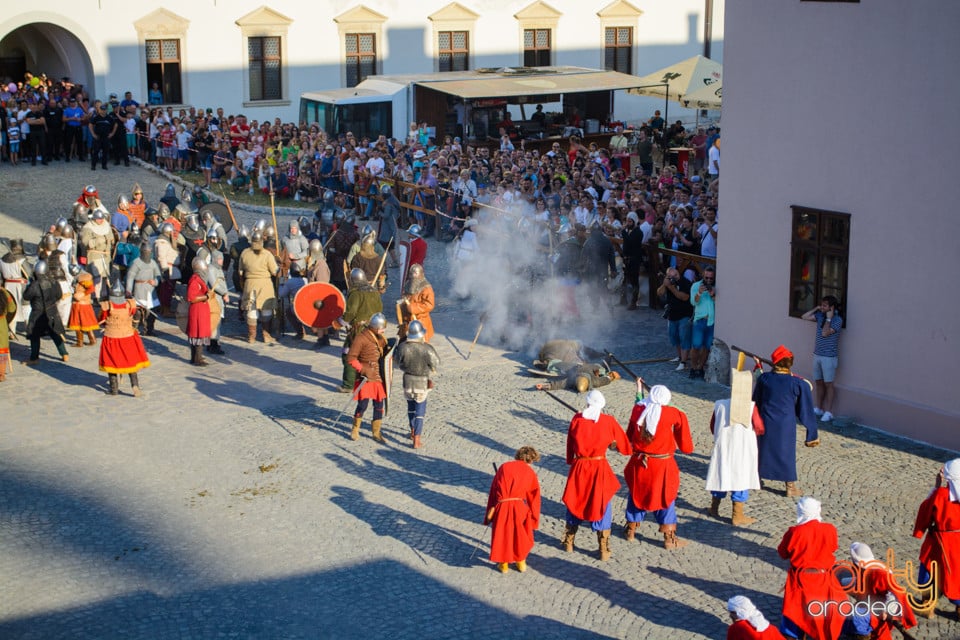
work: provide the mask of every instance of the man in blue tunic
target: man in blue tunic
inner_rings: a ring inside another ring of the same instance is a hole
[[[810,448],[819,445],[817,421],[814,413],[810,386],[806,380],[791,373],[793,354],[781,344],[771,355],[773,370],[759,376],[753,392],[753,399],[765,426],[765,434],[757,437],[759,474],[762,479],[786,482],[786,497],[798,497],[804,494],[797,484],[796,455],[796,426],[798,421],[806,427],[805,445]]]

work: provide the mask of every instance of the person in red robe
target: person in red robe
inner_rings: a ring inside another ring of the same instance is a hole
[[[198,366],[206,366],[208,363],[202,354],[205,346],[209,345],[211,334],[211,314],[209,304],[209,292],[205,279],[207,268],[207,262],[199,257],[192,260],[192,268],[193,272],[187,286],[186,300],[190,305],[188,314],[187,331],[188,340],[191,346],[191,364]]]
[[[852,576],[850,582],[840,581],[853,599],[850,605],[852,612],[846,618],[843,629],[844,633],[855,638],[869,638],[873,640],[894,640],[891,632],[893,628],[909,629],[917,625],[913,611],[908,602],[906,588],[898,583],[886,564],[876,559],[870,547],[866,543],[852,542],[850,549],[852,564],[850,568]],[[835,575],[840,572],[841,563],[834,570]]]
[[[346,359],[346,364],[360,374],[354,383],[353,394],[357,401],[351,435],[351,440],[358,440],[363,416],[370,402],[373,401],[373,415],[371,423],[373,440],[381,443],[385,442],[381,431],[385,400],[387,396],[384,377],[388,361],[387,357],[391,347],[384,335],[387,324],[385,315],[379,312],[372,315],[366,326],[352,341]]]
[[[134,300],[126,298],[122,283],[117,280],[109,291],[109,302],[102,311],[102,316],[105,326],[99,354],[99,369],[108,374],[109,395],[118,395],[120,375],[129,374],[134,397],[141,396],[138,373],[142,369],[151,365],[138,332],[133,328],[133,319],[138,307]]]
[[[728,628],[726,640],[784,640],[783,636],[776,627],[772,626],[747,596],[738,595],[728,599],[727,607],[732,623]]]
[[[422,227],[418,224],[412,224],[408,230],[409,242],[409,249],[407,259],[407,269],[414,264],[424,265],[428,247],[427,243],[423,238]]]
[[[509,563],[514,562],[518,571],[526,572],[526,559],[534,544],[534,533],[539,527],[541,496],[538,478],[531,465],[540,459],[539,453],[532,447],[526,446],[517,450],[515,460],[505,463],[498,469],[490,487],[484,524],[491,524],[491,539],[490,560],[496,563],[501,573],[508,573]]]
[[[561,542],[568,553],[573,550],[575,535],[581,522],[590,520],[592,529],[597,533],[600,560],[610,559],[609,539],[612,522],[612,498],[620,487],[620,483],[606,459],[606,452],[613,443],[620,453],[626,455],[630,453],[630,446],[623,429],[613,416],[601,412],[607,401],[601,392],[595,389],[586,394],[587,408],[574,416],[568,428],[566,461],[570,468],[562,500],[567,507],[565,532]]]
[[[933,616],[937,599],[941,591],[955,606],[956,615],[960,619],[960,457],[946,463],[939,473],[933,491],[920,505],[913,530],[913,537],[924,538],[919,555],[920,566],[918,581],[920,585],[928,585],[932,574],[936,579],[935,585],[939,591],[931,591],[932,602],[927,608],[929,617]]]
[[[664,536],[664,548],[675,551],[689,544],[676,536],[677,520],[675,501],[679,491],[680,473],[673,455],[678,447],[685,454],[693,453],[694,447],[686,413],[670,405],[671,393],[664,385],[656,385],[651,389],[649,398],[643,399],[643,379],[637,378],[637,402],[634,407],[627,430],[627,436],[632,447],[632,454],[624,470],[624,474],[630,493],[626,508],[626,528],[624,533],[626,540],[634,540],[637,523],[643,521],[647,512],[651,510]]]
[[[812,497],[802,497],[797,504],[797,524],[788,529],[778,547],[779,555],[790,562],[784,593],[783,618],[780,630],[786,637],[799,638],[804,633],[813,640],[834,640],[839,637],[844,620],[838,609],[839,604],[847,601],[847,596],[832,570],[835,563],[834,555],[838,548],[838,536],[836,528],[832,524],[821,522],[821,503]]]

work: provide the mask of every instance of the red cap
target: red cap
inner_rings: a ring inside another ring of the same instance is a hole
[[[775,364],[781,360],[793,357],[793,353],[783,345],[779,345],[773,352],[771,356],[771,361]]]

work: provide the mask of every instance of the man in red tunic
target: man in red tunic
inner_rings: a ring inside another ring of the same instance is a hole
[[[843,628],[844,633],[855,638],[869,638],[873,640],[892,640],[892,628],[909,629],[917,625],[913,611],[909,604],[905,587],[898,583],[886,564],[876,559],[870,547],[866,543],[852,542],[850,549],[854,582],[844,585],[854,601],[848,606],[853,607],[852,614],[847,616]],[[838,574],[838,568],[834,568],[834,574]]]
[[[411,266],[415,264],[423,265],[426,257],[428,247],[427,243],[423,238],[422,227],[418,224],[412,224],[408,230],[409,242],[409,250],[407,263],[407,270]]]
[[[508,573],[510,562],[515,562],[518,571],[526,572],[526,558],[534,544],[534,531],[539,528],[541,498],[539,481],[530,464],[540,459],[539,453],[532,447],[526,446],[517,450],[515,460],[503,464],[497,471],[490,488],[484,524],[492,524],[490,558],[502,573]]]
[[[839,604],[847,601],[847,596],[832,571],[835,561],[834,555],[838,548],[838,536],[836,528],[832,525],[821,521],[821,503],[811,497],[802,497],[797,504],[797,524],[788,529],[778,547],[779,555],[790,562],[784,593],[783,618],[780,630],[786,637],[799,638],[804,633],[813,640],[833,640],[839,637],[845,619],[838,610]]]
[[[141,396],[138,374],[139,370],[151,365],[139,335],[133,326],[133,319],[138,307],[134,300],[126,298],[122,283],[118,280],[111,288],[109,294],[109,304],[101,311],[105,326],[99,356],[99,369],[108,374],[109,395],[119,395],[119,379],[122,374],[129,374],[134,397]]]
[[[186,300],[190,305],[188,315],[187,334],[191,348],[191,364],[198,366],[206,366],[208,363],[202,355],[204,347],[210,343],[211,331],[211,314],[208,301],[209,297],[208,287],[205,281],[207,264],[202,258],[196,257],[192,262],[193,272],[187,286]]]
[[[693,453],[694,447],[686,413],[670,405],[671,393],[664,385],[656,385],[651,389],[649,398],[643,399],[643,379],[637,379],[637,402],[634,407],[626,433],[633,452],[623,473],[631,493],[626,507],[627,524],[624,535],[627,540],[634,540],[637,524],[643,521],[647,511],[651,511],[664,537],[664,548],[674,551],[689,544],[676,536],[677,520],[675,501],[678,494],[680,479],[679,470],[674,458],[674,453],[678,447],[683,453]]]
[[[933,491],[920,505],[913,532],[915,538],[925,537],[921,547],[919,559],[921,565],[917,583],[927,585],[932,573],[936,578],[936,584],[942,592],[955,606],[956,615],[960,618],[960,457],[946,463],[939,473]],[[928,615],[932,618],[939,593],[933,591]]]
[[[732,623],[728,628],[726,640],[784,640],[783,636],[776,627],[771,625],[747,596],[738,595],[728,599],[727,607]]]
[[[362,418],[370,401],[373,400],[372,438],[379,443],[385,442],[381,432],[382,420],[384,413],[384,400],[387,395],[381,374],[381,368],[388,345],[387,341],[384,337],[387,322],[383,313],[375,313],[370,319],[367,325],[352,342],[346,359],[348,365],[357,371],[361,377],[354,382],[353,393],[358,402],[355,411],[351,439],[358,440]]]
[[[570,468],[562,500],[567,507],[565,532],[561,542],[568,553],[573,550],[575,535],[581,522],[590,520],[592,529],[597,533],[600,560],[610,559],[609,539],[612,521],[612,497],[621,486],[606,459],[606,453],[611,444],[615,444],[618,451],[625,455],[630,453],[629,443],[622,428],[613,416],[601,412],[606,403],[603,393],[595,389],[586,394],[587,408],[573,417],[568,430],[566,460]]]

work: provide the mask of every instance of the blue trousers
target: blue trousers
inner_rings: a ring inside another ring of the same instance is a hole
[[[747,490],[730,492],[732,502],[740,502],[744,503],[748,501],[749,495],[749,491]],[[710,491],[713,498],[724,499],[727,495],[728,492],[714,491]]]
[[[929,583],[931,578],[931,575],[926,565],[920,564],[918,571],[918,584],[925,585]],[[950,600],[955,606],[960,606],[960,599],[956,600]],[[934,595],[934,597],[939,597],[939,593]],[[942,591],[943,586],[939,585]]]
[[[384,404],[383,400],[373,400],[373,415],[372,420],[381,420],[383,417],[383,412]],[[370,400],[369,398],[358,401],[354,416],[356,418],[362,417],[368,407]]]
[[[591,521],[591,530],[598,531],[610,530],[612,527],[612,500],[607,505],[602,519],[595,521]],[[579,526],[583,521],[578,518],[567,509],[566,514],[566,524],[569,526]]]
[[[652,512],[656,522],[661,525],[673,525],[677,523],[677,516],[676,512],[675,501],[673,501],[664,509],[656,510]],[[636,508],[633,503],[632,499],[628,499],[626,509],[626,521],[630,523],[636,523],[643,522],[647,512]]]
[[[414,434],[418,436],[421,435],[426,411],[426,400],[419,402],[409,399],[407,401],[407,413],[410,427]]]

